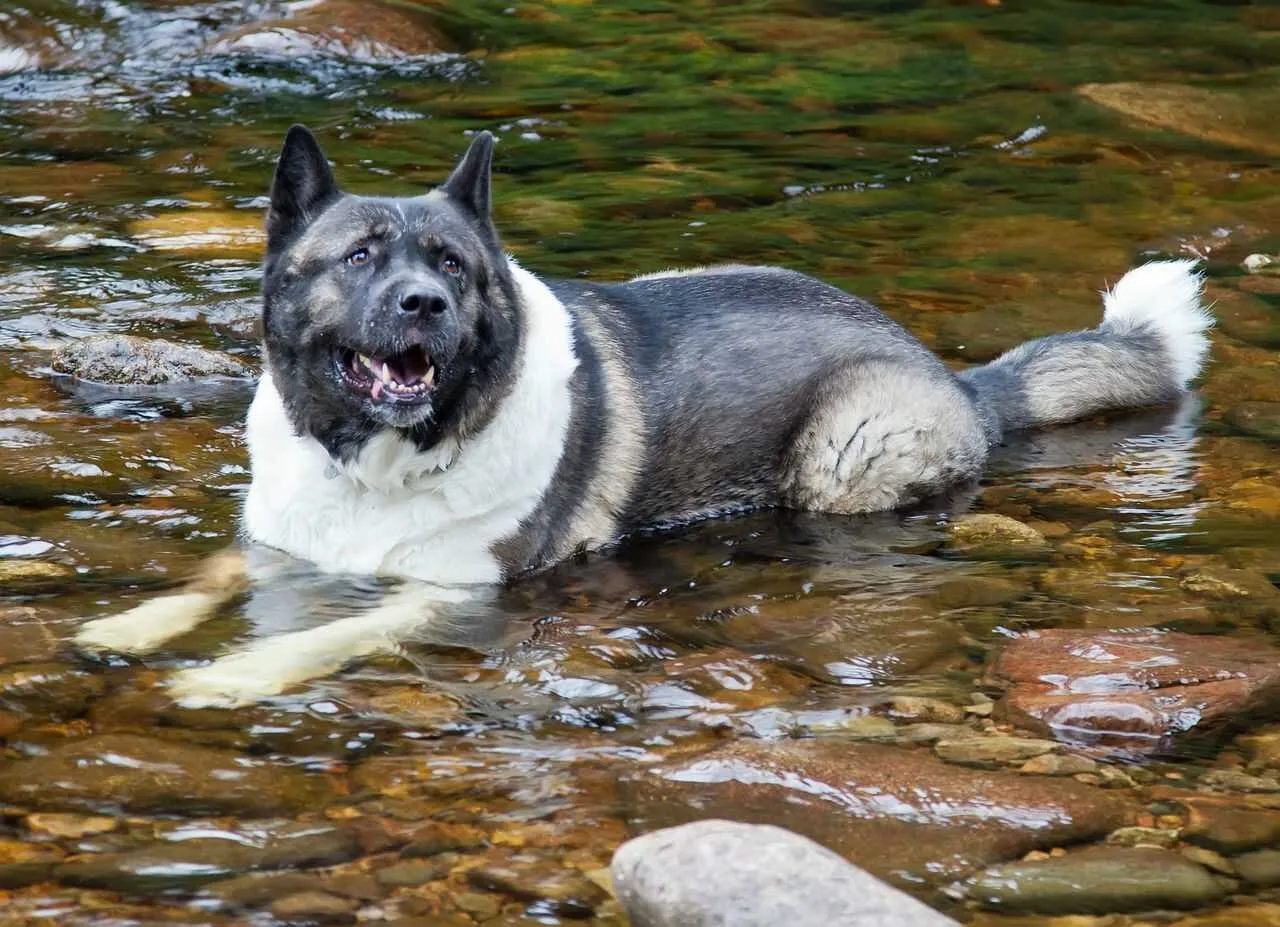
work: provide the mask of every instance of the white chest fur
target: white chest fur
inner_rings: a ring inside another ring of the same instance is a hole
[[[296,435],[269,374],[263,376],[248,415],[247,434],[253,477],[243,519],[249,538],[313,562],[326,571],[394,576],[447,584],[496,582],[502,570],[490,550],[496,542],[513,534],[538,504],[551,481],[562,453],[571,411],[569,382],[576,365],[569,316],[561,303],[532,275],[512,263],[512,270],[525,307],[525,335],[515,385],[484,430],[463,444],[438,447],[425,454],[391,432],[377,435],[349,465],[337,466],[314,438]]]

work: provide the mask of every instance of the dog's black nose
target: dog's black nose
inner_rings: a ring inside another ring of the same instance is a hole
[[[447,304],[443,296],[439,293],[423,292],[410,292],[402,295],[399,300],[399,309],[406,314],[431,315],[438,315],[446,310]]]

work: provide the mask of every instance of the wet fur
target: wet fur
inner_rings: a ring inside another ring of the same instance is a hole
[[[196,704],[236,703],[274,692],[392,641],[395,634],[501,583],[642,528],[744,509],[778,506],[842,514],[886,510],[918,502],[975,480],[1003,434],[1175,399],[1200,368],[1210,319],[1200,306],[1200,281],[1189,262],[1158,262],[1132,271],[1107,298],[1104,322],[1094,331],[1052,336],[1016,348],[990,364],[954,375],[915,338],[868,303],[812,278],[781,268],[728,266],[650,275],[614,285],[540,279],[507,259],[490,218],[491,136],[480,134],[444,186],[419,198],[383,199],[342,195],[311,134],[295,128],[285,143],[273,189],[264,284],[265,373],[247,419],[253,478],[243,521],[249,539],[314,562],[327,571],[389,575],[417,581],[370,614],[270,640],[177,678],[174,689]],[[334,344],[390,352],[417,338],[441,364],[439,384],[424,407],[389,408],[346,389],[332,368]],[[427,323],[395,313],[394,295],[408,285],[442,293],[448,309]],[[125,615],[86,625],[81,643],[124,650]],[[378,254],[372,274],[343,265],[343,255],[366,245]],[[147,612],[137,637],[153,648],[163,619]],[[460,255],[465,276],[440,275],[440,254]],[[221,601],[206,594],[200,608],[215,609]]]

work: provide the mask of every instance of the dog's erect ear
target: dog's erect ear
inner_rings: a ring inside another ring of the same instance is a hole
[[[267,220],[268,251],[276,250],[317,215],[325,205],[339,193],[333,173],[314,135],[305,126],[295,125],[288,132],[277,165],[271,190],[270,207]]]
[[[478,219],[486,221],[490,218],[491,196],[491,169],[495,138],[489,131],[482,131],[476,135],[454,171],[440,188],[452,200],[467,209]]]

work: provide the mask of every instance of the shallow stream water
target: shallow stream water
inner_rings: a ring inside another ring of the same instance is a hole
[[[1268,3],[941,2],[434,2],[105,0],[16,0],[0,7],[0,922],[7,923],[624,923],[601,875],[620,840],[654,825],[715,813],[797,825],[964,921],[1050,925],[1052,910],[1022,915],[964,898],[954,884],[982,865],[1099,842],[1122,823],[1191,834],[1198,794],[1259,820],[1280,803],[1280,699],[1262,698],[1231,731],[1174,743],[1155,757],[1093,752],[1062,783],[1066,814],[1084,821],[1093,791],[1126,802],[1125,821],[1000,843],[963,860],[944,798],[904,813],[832,808],[825,823],[787,816],[796,802],[748,788],[707,799],[648,772],[734,743],[786,747],[803,737],[907,765],[947,753],[929,745],[1010,733],[989,673],[992,656],[1018,631],[1156,626],[1271,648],[1280,638],[1280,181],[1280,8]],[[232,542],[248,473],[241,426],[249,385],[121,392],[53,375],[50,352],[64,340],[119,332],[220,348],[254,365],[263,199],[283,131],[298,120],[317,131],[346,189],[407,195],[441,181],[474,130],[497,132],[496,214],[508,248],[536,272],[611,280],[674,266],[726,261],[776,263],[813,273],[876,302],[955,366],[984,361],[1028,338],[1097,323],[1100,288],[1149,257],[1202,257],[1218,322],[1211,363],[1195,395],[1175,406],[1010,440],[976,490],[947,509],[854,519],[764,513],[651,536],[539,576],[505,596],[502,627],[450,640],[423,639],[247,709],[183,711],[165,696],[165,677],[260,635],[351,614],[380,592],[373,582],[319,577],[301,566],[145,660],[89,659],[68,644],[79,623],[144,601]],[[1095,923],[1280,924],[1265,878],[1246,878],[1235,856],[1280,847],[1276,832],[1216,845],[1220,891],[1183,916],[1097,903]],[[964,511],[1012,516],[1048,538],[1033,551],[954,548],[945,526]],[[1014,819],[1027,755],[981,760],[998,783],[974,821]],[[840,813],[872,822],[845,845]]]

